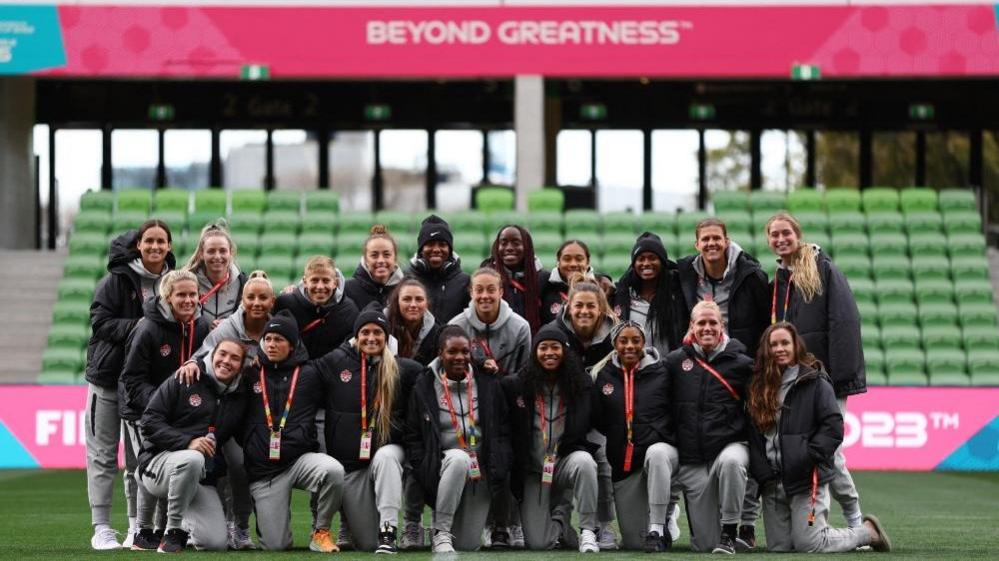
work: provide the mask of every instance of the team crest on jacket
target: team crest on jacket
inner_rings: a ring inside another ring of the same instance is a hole
[[[622,312],[621,306],[619,305],[615,305],[613,309],[614,309],[615,314],[618,316],[620,316]]]
[[[350,370],[346,369],[344,369],[340,374],[339,376],[342,382],[345,383],[349,383],[352,378],[352,374]]]
[[[189,404],[193,407],[199,407],[202,403],[202,399],[199,394],[192,394],[189,398]]]
[[[611,383],[607,383],[603,386],[602,391],[602,393],[607,396],[609,396],[613,393],[614,389],[613,385]]]
[[[160,348],[160,352],[161,356],[166,357],[170,355],[172,349],[171,348],[169,344],[163,344]]]
[[[557,302],[551,305],[550,309],[550,313],[553,315],[558,315],[562,308],[562,304]]]
[[[254,393],[258,394],[262,393],[262,389],[260,384],[259,381],[253,384],[252,389]]]
[[[516,400],[516,403],[519,408],[526,408],[526,405],[523,396],[518,396]]]
[[[681,363],[681,367],[683,371],[688,372],[692,370],[693,368],[693,362],[690,358],[686,359]]]

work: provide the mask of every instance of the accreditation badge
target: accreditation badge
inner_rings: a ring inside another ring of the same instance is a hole
[[[269,443],[269,452],[268,459],[272,461],[280,461],[281,441],[281,431],[271,431]]]
[[[555,458],[550,455],[545,455],[542,471],[542,483],[546,485],[551,485],[553,482],[555,466]]]
[[[477,456],[476,452],[469,452],[470,459],[471,461],[470,465],[469,476],[472,481],[476,481],[480,480],[482,476],[479,462]]]
[[[371,457],[372,437],[370,429],[367,431],[362,431],[360,441],[359,460],[369,460]]]

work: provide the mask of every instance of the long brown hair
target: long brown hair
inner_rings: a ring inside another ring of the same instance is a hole
[[[213,223],[207,225],[202,229],[198,244],[185,266],[184,269],[190,271],[195,272],[197,268],[204,265],[204,247],[207,240],[213,237],[219,237],[225,239],[229,247],[230,259],[230,263],[235,262],[237,251],[236,243],[230,234],[227,228],[227,223],[223,218]]]
[[[761,337],[755,364],[755,370],[749,389],[747,407],[750,418],[759,431],[764,432],[775,427],[779,406],[779,394],[783,373],[770,349],[770,336],[778,330],[785,330],[790,334],[794,347],[794,364],[816,365],[818,361],[807,349],[795,327],[790,323],[782,321],[771,325],[766,329]]]
[[[772,223],[779,220],[787,222],[795,233],[798,239],[798,245],[795,252],[790,259],[791,263],[783,263],[794,270],[794,286],[805,302],[811,302],[814,297],[823,293],[822,281],[817,264],[817,252],[811,244],[804,241],[800,222],[787,212],[779,212],[766,221],[765,232],[769,240],[770,228]]]
[[[523,258],[522,265],[525,291],[523,295],[524,305],[524,318],[528,321],[532,333],[536,333],[540,327],[540,286],[538,278],[538,272],[535,266],[536,257],[532,237],[528,229],[516,224],[507,224],[500,228],[492,244],[490,254],[491,265],[499,272],[506,295],[510,291],[512,274],[505,266],[499,253],[500,239],[503,231],[509,228],[517,230],[521,236],[523,247]]]
[[[431,306],[431,300],[425,286],[418,279],[407,277],[394,287],[387,300],[386,313],[390,332],[399,342],[398,355],[407,358],[413,358],[419,349],[415,346],[417,336],[422,326],[422,319],[418,325],[415,334],[411,332],[405,323],[399,302],[402,290],[407,287],[416,287],[422,290],[425,296],[428,310]]]

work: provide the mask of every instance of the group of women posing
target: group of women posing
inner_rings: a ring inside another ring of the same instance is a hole
[[[768,549],[776,551],[844,551],[864,546],[887,551],[891,544],[877,518],[863,515],[841,449],[846,396],[866,391],[857,308],[843,276],[819,247],[806,243],[799,222],[784,212],[771,218],[765,230],[780,267],[770,283],[756,260],[729,239],[723,221],[707,218],[695,230],[695,255],[673,262],[657,234],[647,232],[637,237],[628,271],[615,283],[591,269],[589,247],[578,239],[561,244],[555,269],[544,271],[526,228],[511,224],[499,230],[489,258],[470,275],[463,272],[448,223],[433,215],[422,222],[417,252],[403,273],[394,238],[380,225],[373,226],[354,276],[346,280],[329,256],[309,259],[300,282],[276,293],[264,271],[243,274],[236,265],[237,247],[222,225],[207,226],[187,266],[177,270],[169,226],[155,219],[113,241],[108,268],[91,307],[93,334],[88,350],[87,461],[94,548],[180,551],[190,542],[199,549],[253,549],[248,516],[256,511],[258,542],[266,549],[290,548],[291,488],[312,492],[312,550],[332,553],[345,546],[384,553],[424,546],[423,506],[433,508],[431,545],[435,552],[502,547],[667,550],[679,534],[677,502],[684,497],[693,550],[726,553],[755,548],[754,525],[762,504]],[[123,545],[110,525],[111,499],[120,431],[124,430],[129,530]],[[848,528],[830,528],[827,519],[830,495],[842,505]],[[342,517],[337,541],[329,531],[336,512]]]

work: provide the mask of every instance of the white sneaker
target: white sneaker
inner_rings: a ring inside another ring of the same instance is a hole
[[[598,528],[597,533],[598,547],[599,545],[600,550],[617,550],[618,546],[616,542],[616,535],[613,529],[609,526],[603,526]]]
[[[579,553],[598,553],[600,550],[596,534],[593,530],[582,529],[579,538]]]
[[[248,529],[244,529],[233,523],[228,523],[228,547],[233,550],[256,550],[257,547],[252,540]]]
[[[453,545],[453,537],[451,533],[443,531],[437,531],[433,538],[432,553],[454,553],[455,551]]]
[[[514,548],[525,549],[525,540],[522,526],[518,525],[514,525],[507,528],[509,535],[510,543],[510,547]]]
[[[672,542],[675,543],[681,535],[680,529],[677,522],[680,514],[680,509],[679,504],[675,504],[669,518],[667,529],[670,535]]]
[[[118,532],[109,527],[98,530],[97,529],[91,539],[91,545],[94,550],[110,550],[122,548],[122,544],[117,541]]]
[[[425,546],[424,535],[424,530],[419,522],[406,522],[402,534],[400,544],[400,548],[404,550],[421,548]]]

